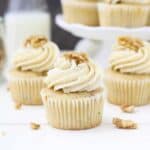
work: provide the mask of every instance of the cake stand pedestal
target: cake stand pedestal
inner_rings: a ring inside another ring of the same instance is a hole
[[[64,21],[62,15],[57,15],[55,20],[57,25],[66,31],[77,37],[82,38],[75,46],[75,50],[78,51],[83,52],[87,52],[94,60],[100,64],[105,68],[107,65],[108,59],[109,53],[110,55],[112,45],[117,37],[121,35],[132,36],[143,39],[144,40],[150,40],[150,27],[133,28],[129,28],[111,27],[92,27],[79,24],[69,24]]]

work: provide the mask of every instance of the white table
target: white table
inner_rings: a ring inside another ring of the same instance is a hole
[[[133,149],[138,150],[144,149],[145,150],[150,150],[150,105],[142,107],[136,108],[136,113],[130,114],[122,113],[120,109],[116,106],[110,105],[106,101],[104,111],[103,121],[102,125],[96,128],[88,130],[80,131],[65,131],[52,128],[47,123],[45,118],[45,114],[44,110],[42,106],[23,106],[20,110],[16,110],[9,94],[6,88],[6,84],[0,85],[0,150],[28,150],[32,149],[41,150],[55,150],[59,149],[64,150],[78,150],[82,149],[91,150],[105,150],[109,149],[116,150],[129,150]],[[112,117],[120,117],[126,119],[131,119],[139,123],[139,129],[135,130],[125,130],[117,129],[112,125],[111,120],[112,122]],[[37,131],[30,129],[30,122],[36,122],[41,124],[41,128]]]

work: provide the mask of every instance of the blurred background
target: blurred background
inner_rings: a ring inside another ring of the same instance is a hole
[[[70,34],[64,31],[58,27],[56,25],[54,22],[55,15],[61,12],[60,0],[47,0],[48,7],[48,11],[51,12],[51,15],[53,19],[52,20],[52,40],[58,44],[61,49],[73,49],[73,48],[75,44],[78,40],[78,39],[74,37]],[[7,10],[9,4],[11,0],[0,0],[0,16],[3,16],[4,14]],[[22,1],[24,0],[19,0]]]

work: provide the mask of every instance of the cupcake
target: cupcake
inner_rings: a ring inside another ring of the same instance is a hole
[[[104,3],[100,3],[98,7],[99,11],[99,20],[101,24],[101,26],[111,26],[128,27],[140,27],[145,26],[148,24],[149,18],[150,5],[142,5],[144,2],[139,3],[138,2],[138,0],[136,2],[137,2],[136,4],[134,0],[108,0],[109,2]]]
[[[15,56],[13,62],[13,66],[10,72],[9,79],[9,81],[10,91],[13,99],[16,103],[28,105],[38,105],[42,104],[42,102],[40,94],[41,89],[45,87],[43,80],[44,79],[46,75],[48,70],[52,69],[54,67],[54,63],[57,59],[59,54],[59,48],[53,43],[48,41],[45,37],[39,36],[30,36],[26,41],[24,45],[20,48],[18,53]]]
[[[98,0],[61,0],[63,13],[64,20],[68,23],[82,24],[90,26],[98,26],[99,24],[98,16],[98,12],[97,8]]]
[[[63,55],[56,64],[54,69],[50,70],[45,80],[47,87],[41,91],[42,98],[46,111],[48,121],[50,125],[56,128],[70,130],[78,130],[92,128],[98,126],[101,122],[102,118],[103,104],[103,89],[101,85],[101,72],[99,69],[86,54],[82,53],[72,52],[67,52],[63,54]]]
[[[114,47],[114,50],[110,58],[108,71],[106,71],[105,82],[108,94],[108,98],[109,102],[114,104],[121,105],[137,105],[135,106],[145,105],[150,103],[150,43],[134,38],[130,37],[120,37]]]

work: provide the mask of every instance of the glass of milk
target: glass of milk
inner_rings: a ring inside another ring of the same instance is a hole
[[[50,14],[48,11],[47,4],[45,0],[24,0],[26,1],[20,0],[11,0],[9,4],[8,10],[5,14],[4,20],[5,22],[5,45],[7,57],[7,67],[5,68],[9,69],[13,56],[22,44],[27,37],[31,35],[43,35],[47,37],[49,40],[51,37],[51,19]]]

